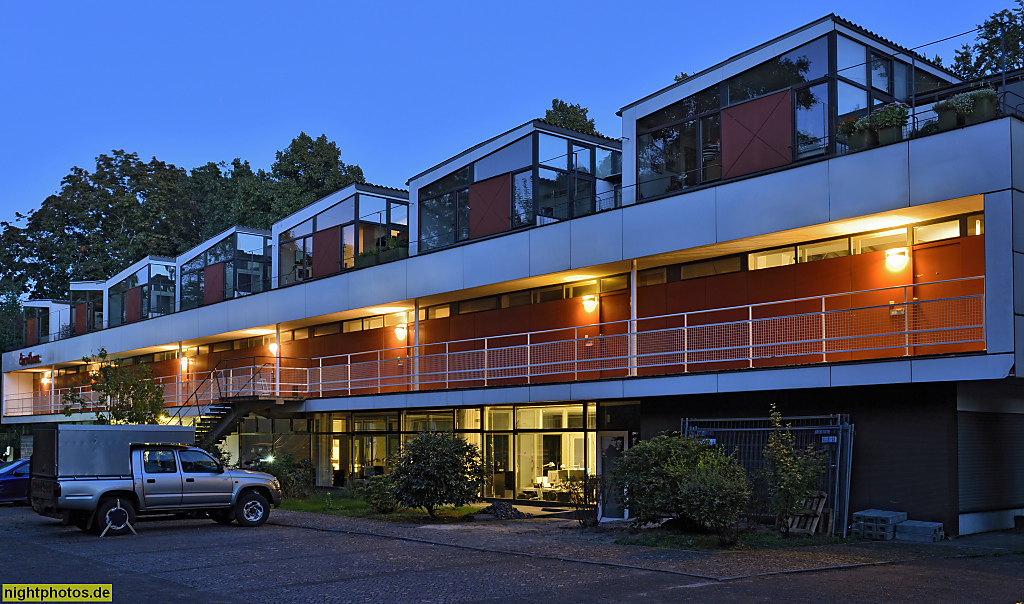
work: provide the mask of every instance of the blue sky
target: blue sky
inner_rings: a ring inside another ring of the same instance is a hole
[[[74,165],[92,169],[96,155],[120,148],[187,168],[238,157],[268,169],[278,151],[302,130],[314,137],[324,133],[342,149],[344,162],[360,164],[369,182],[402,188],[409,177],[462,150],[542,114],[554,97],[587,106],[602,134],[621,135],[617,109],[667,85],[678,71],[695,72],[832,12],[909,48],[968,30],[1011,1],[931,2],[853,3],[846,7],[818,2],[767,3],[744,0],[703,5],[686,2],[476,2],[435,4],[416,2],[3,2],[0,14],[0,221],[36,209]],[[960,40],[924,49],[929,57],[938,52],[948,63]]]

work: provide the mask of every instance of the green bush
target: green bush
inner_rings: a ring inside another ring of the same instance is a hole
[[[304,498],[310,495],[315,489],[315,470],[312,463],[307,458],[298,462],[292,454],[285,454],[279,456],[256,460],[251,464],[251,469],[271,474],[277,478],[281,484],[282,496],[286,498]]]
[[[805,449],[798,448],[788,426],[783,426],[780,414],[772,404],[770,417],[773,429],[763,453],[766,461],[766,473],[772,510],[776,517],[776,527],[788,536],[790,519],[804,508],[804,501],[812,492],[817,490],[828,463],[826,452],[817,450],[811,444]]]
[[[379,474],[370,477],[367,480],[361,494],[363,498],[377,513],[384,514],[389,514],[399,510],[399,502],[395,496],[395,484],[391,474]]]
[[[405,442],[397,453],[391,456],[389,461],[393,468],[389,475],[393,481],[395,497],[400,504],[409,507],[421,507],[434,519],[436,507],[448,505],[457,507],[477,500],[484,481],[484,471],[479,449],[474,445],[452,433],[423,432]]]
[[[635,528],[666,518],[699,526],[717,532],[723,541],[730,540],[739,514],[750,495],[745,470],[731,457],[701,438],[661,435],[652,439],[641,442],[625,451],[619,460],[614,474],[616,486],[623,490],[623,504],[628,508]]]

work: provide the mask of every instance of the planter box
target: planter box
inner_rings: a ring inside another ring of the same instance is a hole
[[[364,255],[357,255],[354,259],[355,268],[362,268],[377,265],[379,262],[379,255],[375,253],[374,254]]]
[[[903,129],[898,126],[893,126],[891,127],[883,128],[877,131],[878,139],[880,145],[886,145],[899,142],[903,139]]]
[[[408,257],[408,247],[399,246],[399,247],[392,249],[385,249],[380,251],[380,262],[385,263],[390,262]]]
[[[955,110],[949,109],[937,111],[938,118],[937,123],[940,130],[944,131],[956,128],[958,124],[958,115]]]
[[[973,104],[973,111],[965,116],[965,120],[967,124],[974,124],[993,119],[997,117],[997,99],[976,99]]]
[[[859,130],[847,136],[847,143],[850,150],[852,151],[864,149],[877,145],[878,141],[876,132],[872,130]]]

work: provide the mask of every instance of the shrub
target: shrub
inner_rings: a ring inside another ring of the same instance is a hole
[[[603,476],[597,475],[588,475],[581,478],[573,478],[563,483],[562,490],[567,493],[569,504],[574,508],[574,518],[581,528],[599,526],[601,507],[605,504],[607,491],[607,482]]]
[[[614,478],[617,487],[623,489],[623,503],[629,510],[635,528],[665,518],[715,531],[724,543],[733,535],[737,518],[750,495],[745,470],[731,457],[701,438],[662,435],[639,443],[624,452],[617,465]]]
[[[856,132],[863,130],[867,130],[872,127],[872,123],[870,117],[866,116],[860,117],[850,117],[843,120],[838,124],[837,129],[838,134],[842,136],[848,136]]]
[[[825,471],[827,460],[825,451],[816,450],[811,444],[805,449],[797,448],[794,438],[788,427],[782,425],[780,414],[772,404],[770,417],[773,429],[763,453],[766,461],[766,473],[772,510],[776,517],[776,527],[782,530],[785,535],[789,535],[789,522],[803,507],[803,502],[812,491],[817,490],[821,477]]]
[[[389,475],[394,482],[394,495],[399,503],[408,507],[421,507],[434,519],[436,507],[448,505],[457,507],[476,500],[484,484],[484,470],[479,449],[474,445],[452,433],[423,432],[403,444],[400,450],[389,459],[393,469]]]
[[[315,489],[315,471],[312,463],[307,459],[296,461],[293,455],[285,454],[280,456],[258,459],[252,463],[251,469],[272,474],[278,479],[281,485],[282,496],[286,498],[304,498],[310,495]]]
[[[364,499],[377,513],[384,514],[389,514],[395,512],[399,507],[399,503],[395,496],[395,485],[391,474],[379,474],[370,477],[366,482],[361,494]]]

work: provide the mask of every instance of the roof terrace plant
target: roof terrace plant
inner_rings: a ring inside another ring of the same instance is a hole
[[[893,127],[897,127],[901,128],[907,125],[909,118],[909,110],[907,106],[901,103],[897,102],[885,106],[871,114],[870,119],[872,127],[876,130]]]

